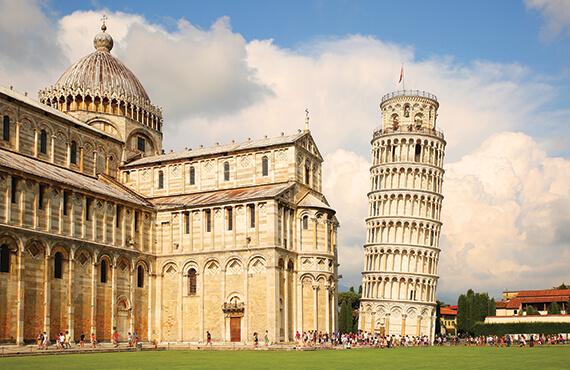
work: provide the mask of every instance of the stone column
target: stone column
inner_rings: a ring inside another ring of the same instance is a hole
[[[50,151],[50,162],[53,163],[54,163],[55,159],[55,144],[56,136],[54,135],[51,136]]]
[[[151,274],[151,268],[149,265],[148,276],[148,284],[147,291],[148,289],[147,295],[148,293],[147,306],[148,317],[147,326],[147,334],[149,342],[152,338],[153,318],[153,312],[152,307],[153,309],[152,285],[155,284],[156,278],[156,274]],[[158,305],[153,305],[155,306],[159,309]]]
[[[391,314],[387,313],[385,319],[385,334],[386,336],[390,335],[390,315]]]
[[[96,262],[97,258],[96,253],[93,257],[92,263],[91,286],[91,332],[97,335],[96,328],[96,308],[97,302],[96,297],[97,297],[96,274],[97,264]]]
[[[184,338],[183,339],[184,319],[184,312],[183,308],[184,296],[184,271],[183,268],[180,272],[180,284],[179,301],[178,305],[177,310],[179,330],[178,335],[178,342],[182,342]]]
[[[135,293],[135,287],[137,283],[135,278],[138,276],[137,271],[137,267],[132,265],[132,261],[130,261],[131,266],[129,266],[130,275],[129,278],[130,283],[129,290],[129,298],[131,306],[130,312],[130,316],[129,329],[132,334],[134,332],[135,324],[136,316],[135,318],[136,307],[134,291]]]
[[[117,259],[114,255],[111,264],[110,268],[112,275],[112,279],[111,310],[111,338],[115,329],[112,329],[117,326],[116,319],[116,306],[117,284],[116,278],[117,272]]]
[[[48,338],[51,338],[50,327],[50,272],[49,274],[50,268],[50,263],[49,263],[51,251],[49,247],[46,247],[44,259],[44,331],[46,331]]]
[[[319,328],[318,323],[318,292],[319,288],[318,284],[314,284],[312,285],[314,296],[314,304],[313,308],[314,322],[314,331],[318,331]]]
[[[37,157],[38,155],[38,132],[35,128],[34,130],[34,144],[33,153],[34,157]]]
[[[283,324],[284,330],[284,339],[285,343],[290,341],[289,334],[289,272],[287,269],[287,264],[284,269],[284,276],[285,280],[284,285],[284,326]]]
[[[303,332],[303,288],[302,283],[301,281],[296,279],[297,291],[296,298],[297,302],[296,319],[296,329],[302,336]]]
[[[18,254],[17,277],[18,281],[17,288],[18,293],[17,308],[17,323],[16,340],[16,344],[20,345],[24,345],[24,316],[25,292],[24,269],[24,257],[22,247],[18,245]]]
[[[67,299],[68,325],[68,329],[71,340],[75,339],[74,338],[74,315],[73,292],[74,294],[73,283],[74,264],[75,256],[75,248],[71,247],[70,249],[68,263],[68,286]]]
[[[325,284],[325,303],[326,301],[325,308],[325,323],[326,327],[325,332],[330,334],[330,314],[331,312],[330,307],[331,303],[330,298],[330,286],[329,284]]]
[[[406,324],[406,320],[407,316],[406,314],[402,314],[402,322],[401,327],[402,325],[401,334],[403,337],[405,334]]]
[[[20,127],[21,123],[18,121],[15,126],[15,137],[16,135],[15,142],[15,149],[18,153],[20,149]]]

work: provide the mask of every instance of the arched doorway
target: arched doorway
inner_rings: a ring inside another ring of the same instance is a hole
[[[121,338],[126,338],[129,331],[130,333],[130,328],[131,308],[129,303],[126,297],[122,296],[117,299],[116,310],[116,328]]]

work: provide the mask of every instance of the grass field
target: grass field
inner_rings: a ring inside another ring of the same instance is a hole
[[[325,351],[288,352],[276,351],[175,351],[63,355],[9,358],[0,358],[0,369],[75,369],[79,370],[98,369],[275,369],[341,369],[345,370],[368,369],[516,369],[570,369],[570,347],[502,348],[450,347],[422,348],[401,348],[386,350],[364,349]]]

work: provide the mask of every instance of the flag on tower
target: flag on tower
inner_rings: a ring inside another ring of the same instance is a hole
[[[404,71],[403,66],[402,64],[400,73],[399,82],[397,83],[401,83],[403,81],[404,75]]]

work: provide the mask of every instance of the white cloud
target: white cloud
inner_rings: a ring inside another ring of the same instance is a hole
[[[539,11],[541,12],[544,19],[544,25],[542,26],[541,33],[544,38],[552,38],[563,33],[570,31],[570,3],[566,0],[525,0],[527,8]]]
[[[183,19],[179,20],[174,31],[168,32],[161,26],[148,23],[142,16],[117,12],[106,11],[109,16],[107,32],[113,36],[115,45],[112,52],[120,58],[140,79],[155,104],[164,107],[167,121],[175,122],[188,117],[214,117],[230,114],[250,105],[266,96],[271,94],[271,90],[258,81],[254,70],[247,63],[246,42],[241,35],[233,32],[226,17],[219,18],[208,30],[201,30]],[[100,12],[88,12],[78,11],[64,17],[59,23],[59,38],[69,58],[73,61],[93,51],[92,40],[100,24]],[[183,135],[180,139],[187,140],[187,136]]]
[[[570,257],[570,233],[567,226],[570,222],[570,160],[548,156],[531,137],[520,133],[507,132],[494,135],[486,141],[474,152],[447,166],[444,190],[445,197],[444,201],[442,251],[440,263],[441,289],[448,292],[459,292],[471,287],[480,290],[489,290],[494,293],[506,288],[544,288],[570,279],[567,262]]]
[[[522,65],[477,61],[464,65],[449,57],[436,57],[418,61],[411,47],[388,43],[371,37],[355,35],[342,38],[313,40],[293,50],[279,47],[270,40],[247,41],[230,27],[228,19],[222,17],[208,29],[200,29],[180,19],[172,31],[150,23],[142,15],[105,11],[109,16],[108,31],[115,39],[114,54],[133,70],[145,86],[153,102],[165,108],[165,146],[175,148],[278,134],[282,131],[290,133],[303,126],[305,106],[311,109],[311,129],[325,158],[324,189],[341,222],[339,252],[344,285],[358,285],[360,281],[371,135],[379,120],[378,103],[383,94],[399,87],[396,83],[401,63],[405,62],[406,87],[424,89],[435,93],[441,102],[438,125],[446,133],[448,170],[445,183],[443,246],[440,272],[442,293],[453,293],[471,286],[480,289],[520,288],[532,286],[549,286],[567,277],[560,267],[562,259],[570,254],[566,227],[555,220],[568,220],[566,160],[548,157],[533,139],[520,134],[498,134],[505,131],[536,131],[546,111],[544,107],[555,95],[555,90]],[[19,24],[30,24],[25,30],[0,25],[0,41],[3,50],[9,50],[15,39],[23,41],[14,52],[0,54],[0,80],[10,76],[35,90],[53,83],[69,64],[92,50],[92,38],[99,28],[101,12],[75,12],[52,23],[34,2],[8,2],[18,5]],[[540,137],[543,143],[568,134],[568,127],[557,128],[558,137]]]

